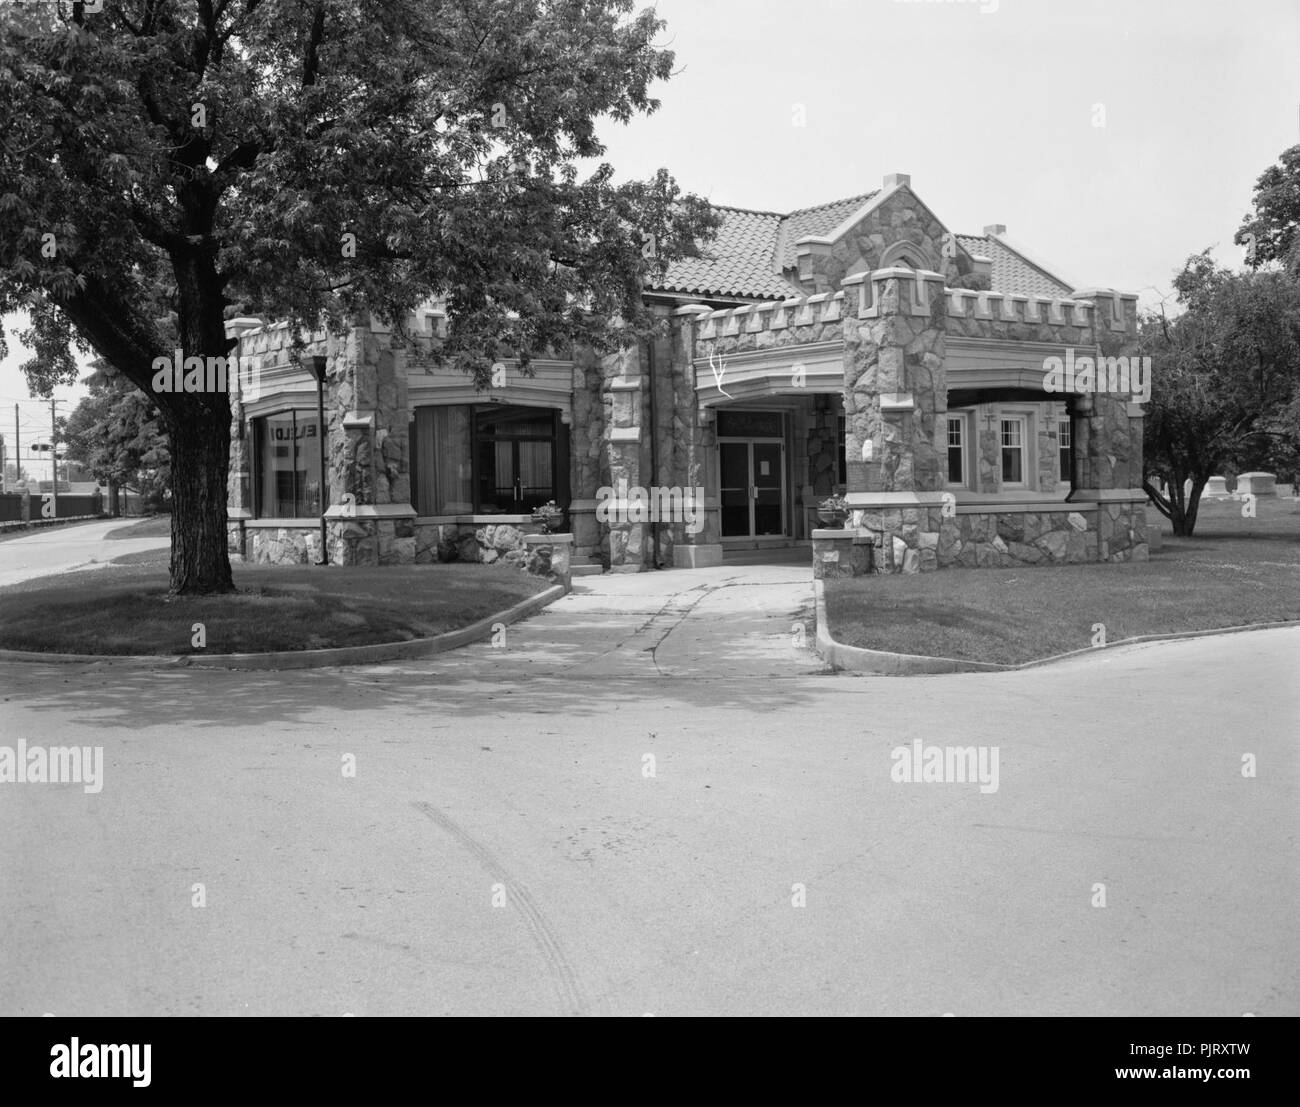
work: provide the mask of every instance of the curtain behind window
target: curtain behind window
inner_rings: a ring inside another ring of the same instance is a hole
[[[470,411],[469,405],[448,405],[435,407],[418,407],[415,412],[414,462],[416,478],[414,482],[417,514],[424,516],[473,513],[471,470]]]

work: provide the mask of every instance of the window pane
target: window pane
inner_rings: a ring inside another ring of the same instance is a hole
[[[322,508],[322,492],[320,472],[318,426],[316,414],[287,412],[260,420],[257,434],[258,446],[259,512],[262,517],[287,518],[320,515]]]
[[[315,412],[308,414],[298,413],[296,417],[296,459],[295,468],[299,475],[295,516],[319,516],[323,510],[320,452],[319,423]]]
[[[477,407],[477,432],[480,436],[499,437],[519,437],[523,436],[552,437],[554,432],[554,420],[551,410],[505,405],[491,405]]]
[[[717,421],[717,437],[763,437],[780,438],[783,432],[781,412],[731,411],[723,410],[718,412]]]

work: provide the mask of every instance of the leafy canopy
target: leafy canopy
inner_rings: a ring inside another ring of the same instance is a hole
[[[37,357],[28,367],[36,389],[74,378],[69,343],[83,340],[139,386],[148,389],[148,362],[180,343],[187,354],[224,354],[223,317],[249,314],[341,329],[363,311],[397,322],[432,295],[446,296],[450,331],[443,355],[482,376],[493,359],[513,350],[523,359],[575,339],[606,349],[651,325],[639,293],[646,277],[709,238],[717,218],[702,199],[682,194],[665,170],[646,182],[617,183],[607,164],[580,175],[581,164],[604,153],[595,125],[604,117],[621,122],[659,107],[649,88],[672,74],[673,54],[654,45],[663,25],[652,10],[632,15],[632,0],[190,0],[114,0],[97,12],[51,4],[0,6],[0,311],[30,310]],[[157,399],[173,420],[207,400],[186,394]]]

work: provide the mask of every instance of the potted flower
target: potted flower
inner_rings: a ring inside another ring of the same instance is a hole
[[[532,514],[533,521],[543,526],[546,533],[555,533],[559,531],[563,523],[563,513],[554,500],[552,500],[533,509]]]
[[[823,527],[830,529],[842,529],[850,513],[850,508],[848,503],[842,495],[836,493],[821,502],[818,509],[818,518]]]

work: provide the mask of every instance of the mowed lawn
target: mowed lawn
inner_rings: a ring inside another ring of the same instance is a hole
[[[550,587],[550,582],[512,567],[463,564],[369,567],[233,566],[237,595],[168,598],[167,549],[126,556],[106,568],[40,578],[0,590],[0,648],[40,652],[121,655],[167,655],[289,651],[363,645],[428,637],[468,626]],[[192,644],[195,624],[203,623],[206,645],[201,649]]]
[[[1000,664],[1017,664],[1092,646],[1101,633],[1109,644],[1128,638],[1300,619],[1300,503],[1291,498],[1289,486],[1279,497],[1257,499],[1255,519],[1243,518],[1239,500],[1202,501],[1194,536],[1173,539],[1168,521],[1149,508],[1148,519],[1159,518],[1163,544],[1146,563],[1068,565],[1001,569],[959,569],[904,576],[892,574],[826,581],[827,614],[831,635],[844,644],[880,650]]]

